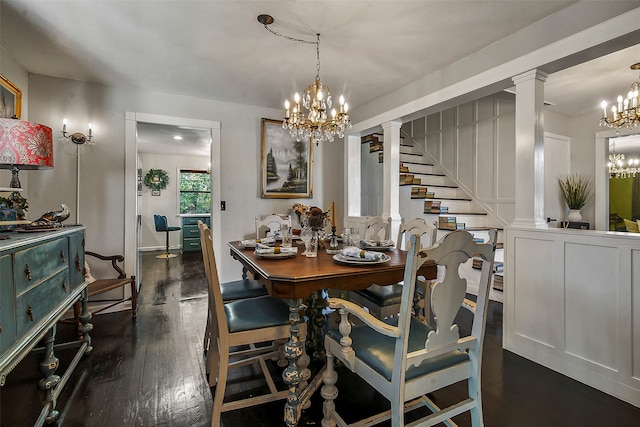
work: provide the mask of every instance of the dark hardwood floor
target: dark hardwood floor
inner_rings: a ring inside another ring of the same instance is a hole
[[[76,386],[70,384],[60,397],[57,408],[62,412],[59,424],[64,427],[91,426],[209,426],[212,398],[203,370],[202,339],[206,316],[206,282],[200,253],[189,253],[167,261],[154,258],[155,253],[145,253],[142,262],[144,274],[139,301],[138,320],[132,321],[130,312],[103,314],[93,317],[93,353],[82,361],[71,380]],[[501,349],[502,306],[491,302],[486,336],[482,383],[485,425],[489,427],[608,426],[640,426],[640,409]],[[1,426],[32,426],[39,411],[38,356],[30,355],[10,375],[1,392]],[[339,396],[335,404],[354,419],[387,405],[386,401],[344,369],[339,369]],[[223,414],[222,423],[225,427],[248,426],[264,427],[283,426],[283,401]],[[247,367],[233,372],[229,393],[246,394],[259,385],[255,369]],[[321,400],[316,392],[311,408],[304,412],[300,426],[320,426]],[[442,405],[465,392],[463,387],[455,386],[434,394]],[[75,333],[72,325],[62,322],[58,328],[58,336],[71,336]],[[58,352],[62,370],[70,357],[66,352]],[[469,416],[463,415],[455,419],[462,426],[470,426]],[[463,330],[470,327],[468,318],[461,316],[460,323]]]

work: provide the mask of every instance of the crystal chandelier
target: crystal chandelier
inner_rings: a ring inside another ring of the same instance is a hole
[[[302,97],[296,92],[293,99],[293,105],[286,99],[285,104],[285,117],[283,121],[283,128],[288,129],[292,137],[299,141],[308,139],[312,142],[317,144],[323,141],[333,141],[336,135],[340,138],[344,137],[345,131],[351,128],[351,122],[348,112],[349,108],[342,94],[339,98],[339,111],[332,107],[333,101],[329,87],[323,84],[320,78],[320,34],[316,34],[316,42],[311,42],[282,35],[269,29],[268,25],[274,22],[273,18],[268,15],[259,15],[257,19],[269,31],[275,35],[294,41],[316,45],[316,74],[315,81],[304,90]],[[306,113],[302,108],[306,109]]]
[[[600,122],[600,126],[604,126],[618,129],[623,128],[630,129],[640,124],[640,83],[636,81],[631,84],[631,89],[628,93],[625,99],[621,94],[617,98],[617,103],[612,105],[610,111],[609,115],[607,111],[607,102],[603,100],[601,106],[603,112],[603,116]],[[640,70],[640,62],[629,66],[633,70]]]
[[[625,168],[625,155],[615,153],[615,143],[614,143],[612,152],[609,156],[609,160],[608,165],[610,178],[618,178],[635,177],[640,171],[640,160],[636,158],[629,159]]]

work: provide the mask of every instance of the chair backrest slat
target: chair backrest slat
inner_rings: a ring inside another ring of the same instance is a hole
[[[410,236],[414,234],[419,236],[419,241],[423,249],[431,246],[436,243],[437,230],[434,226],[430,225],[422,218],[415,218],[406,223],[402,220],[399,229],[396,244],[396,248],[403,250],[408,250],[410,245]]]
[[[439,242],[429,248],[421,250],[411,246],[417,242],[418,236],[414,234],[410,237],[411,244],[408,252],[404,279],[406,283],[414,283],[418,269],[428,260],[432,260],[439,266],[444,266],[445,274],[442,279],[431,286],[431,308],[434,314],[435,324],[434,331],[430,332],[425,345],[426,352],[417,352],[416,357],[422,359],[431,357],[428,352],[439,353],[446,348],[456,348],[469,349],[480,357],[481,353],[488,295],[492,273],[492,268],[495,251],[496,231],[491,229],[489,243],[476,243],[469,232],[461,230],[449,233]],[[461,339],[458,328],[454,321],[466,295],[467,281],[459,275],[459,267],[473,257],[479,257],[483,259],[476,309],[471,334],[472,339],[466,338]],[[404,361],[402,371],[413,364],[419,364],[420,360],[407,359],[408,336],[411,319],[411,307],[415,286],[404,286],[398,324],[401,329],[401,335],[396,342],[396,356],[402,355]]]
[[[212,324],[216,330],[213,336],[219,336],[221,340],[226,340],[228,333],[227,321],[225,316],[222,296],[211,235],[209,227],[201,221],[198,221],[198,225],[203,259],[208,285],[209,313],[210,319],[215,320]]]
[[[365,240],[385,240],[389,239],[390,229],[390,221],[380,216],[367,217],[365,230],[363,235]]]
[[[278,231],[286,227],[291,228],[291,218],[289,215],[277,214],[273,214],[263,217],[265,218],[256,217],[255,221],[256,227],[256,238],[262,238],[274,235]]]

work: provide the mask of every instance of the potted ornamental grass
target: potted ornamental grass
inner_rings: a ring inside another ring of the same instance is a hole
[[[589,200],[591,196],[592,185],[590,176],[578,174],[568,174],[559,177],[559,184],[562,195],[569,209],[569,214],[567,217],[568,221],[577,222],[582,220],[581,212],[580,211],[586,204]]]

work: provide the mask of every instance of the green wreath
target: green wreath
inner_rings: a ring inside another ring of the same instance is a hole
[[[169,178],[167,172],[161,169],[150,169],[147,173],[144,178],[144,185],[153,190],[161,190],[166,188],[169,182]]]

